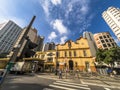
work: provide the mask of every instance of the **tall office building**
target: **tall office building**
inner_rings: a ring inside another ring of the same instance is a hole
[[[43,48],[43,51],[54,50],[55,50],[55,43],[53,42],[49,43],[46,43]]]
[[[118,8],[113,7],[109,7],[107,10],[102,13],[102,16],[106,22],[112,30],[119,40],[120,40],[120,9]]]
[[[12,21],[10,20],[4,23],[0,24],[0,53],[9,53],[12,49],[21,32],[22,30],[22,28]]]
[[[88,42],[92,56],[95,57],[96,55],[97,47],[92,33],[90,32],[85,31],[84,33],[83,31],[83,38],[85,38],[89,41]]]
[[[98,33],[94,34],[94,39],[98,48],[101,49],[109,49],[113,47],[116,47],[117,45],[112,37],[109,32],[101,32],[103,33]]]
[[[38,36],[36,44],[38,45],[35,49],[35,51],[42,51],[43,47],[44,37],[42,36]]]

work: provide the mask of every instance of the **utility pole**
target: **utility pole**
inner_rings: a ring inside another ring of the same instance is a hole
[[[19,37],[16,43],[16,44],[13,49],[10,53],[9,55],[10,59],[6,66],[0,81],[0,87],[4,81],[5,78],[11,67],[15,62],[17,58],[17,56],[23,43],[24,43],[24,40],[27,39],[27,35],[36,17],[37,16],[33,16],[33,17],[26,29],[26,31],[24,33],[22,37]]]

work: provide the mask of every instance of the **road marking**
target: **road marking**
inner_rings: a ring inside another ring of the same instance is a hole
[[[83,84],[92,85],[104,87],[112,88],[116,88],[120,89],[120,87],[110,86],[101,84],[89,83],[83,82]]]
[[[53,90],[55,89],[45,88],[42,90]]]
[[[107,90],[111,90],[112,89],[106,88],[103,89]]]
[[[64,84],[55,82],[54,84],[56,85],[60,85],[67,86],[74,88],[78,88],[83,89],[90,90],[90,88],[77,86],[73,85],[70,85],[63,83]]]
[[[69,88],[60,86],[54,85],[49,85],[50,87],[63,89],[66,90],[79,90],[77,89]]]
[[[62,81],[55,81],[60,83],[64,83],[67,84],[65,83],[69,84],[81,86],[87,86],[89,85],[81,84],[74,83]]]

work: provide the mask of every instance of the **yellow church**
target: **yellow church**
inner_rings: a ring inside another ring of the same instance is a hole
[[[60,44],[56,45],[56,49],[57,55],[56,54],[57,58],[56,56],[56,62],[59,63],[59,68],[69,68],[67,69],[72,70],[79,69],[81,71],[90,71],[95,72],[96,70],[94,64],[94,57],[92,57],[90,50],[90,48],[88,44],[88,40],[85,38],[81,37],[74,42],[71,40],[66,41],[64,44]]]

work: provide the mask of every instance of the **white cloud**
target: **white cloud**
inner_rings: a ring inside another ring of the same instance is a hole
[[[19,15],[18,17],[13,15],[16,13],[16,8],[17,6],[15,1],[13,4],[13,2],[9,0],[6,2],[6,0],[0,0],[0,23],[8,21],[8,20],[12,20],[13,21],[20,26],[23,27],[26,25],[26,21],[23,19],[19,18]]]
[[[88,13],[89,8],[90,7],[86,6],[83,5],[81,9],[80,9],[83,15]]]
[[[15,9],[15,5],[12,3],[10,2],[12,1],[8,0],[6,3],[6,0],[0,0],[0,13],[1,11],[0,15],[1,14],[5,15],[11,13],[12,12],[13,13]]]
[[[56,38],[57,36],[55,32],[51,32],[49,36],[48,37],[48,38],[50,41]]]
[[[58,19],[55,20],[51,22],[53,29],[57,30],[60,34],[67,34],[68,32],[67,27],[64,26],[62,20]]]
[[[60,38],[60,44],[64,44],[67,39],[67,38],[68,37],[64,36]]]
[[[61,0],[51,0],[52,4],[56,5],[61,4]]]
[[[90,24],[92,19],[93,19],[93,13],[90,13],[90,8],[91,10],[90,4],[91,0],[71,0],[66,3],[67,7],[65,8],[67,8],[65,12],[65,19],[66,17],[65,21],[66,20],[68,25],[72,24],[72,23],[76,24],[78,29],[75,29],[78,30],[79,29],[80,30],[76,32],[81,33],[85,30],[89,28],[88,27],[92,24]],[[88,15],[89,13],[89,17]]]
[[[39,2],[43,9],[47,17],[49,16],[50,12],[49,13],[50,1],[49,0],[45,0],[41,1],[41,0]]]
[[[50,24],[54,30],[56,30],[59,36],[62,37],[61,40],[60,38],[58,39],[57,42],[60,39],[61,42],[64,42],[65,41],[65,37],[64,38],[61,36],[64,36],[69,37],[68,35],[70,35],[72,31],[71,32],[69,31],[74,29],[68,26],[76,25],[74,26],[76,26],[74,32],[75,33],[81,33],[85,30],[87,30],[90,25],[91,21],[94,18],[90,15],[93,14],[89,11],[91,10],[90,4],[91,0],[39,0],[41,3],[42,1],[41,5],[43,9],[46,14],[46,19]]]
[[[89,13],[90,5],[89,7],[90,1],[91,0],[81,0],[81,7],[82,5],[81,10],[82,14],[84,15]]]
[[[71,8],[76,7],[76,4],[79,4],[79,13],[80,11],[82,15],[85,15],[89,13],[90,5],[89,7],[90,1],[91,0],[70,0],[72,1],[68,2],[66,13],[66,17],[69,13],[70,12],[74,9]]]

